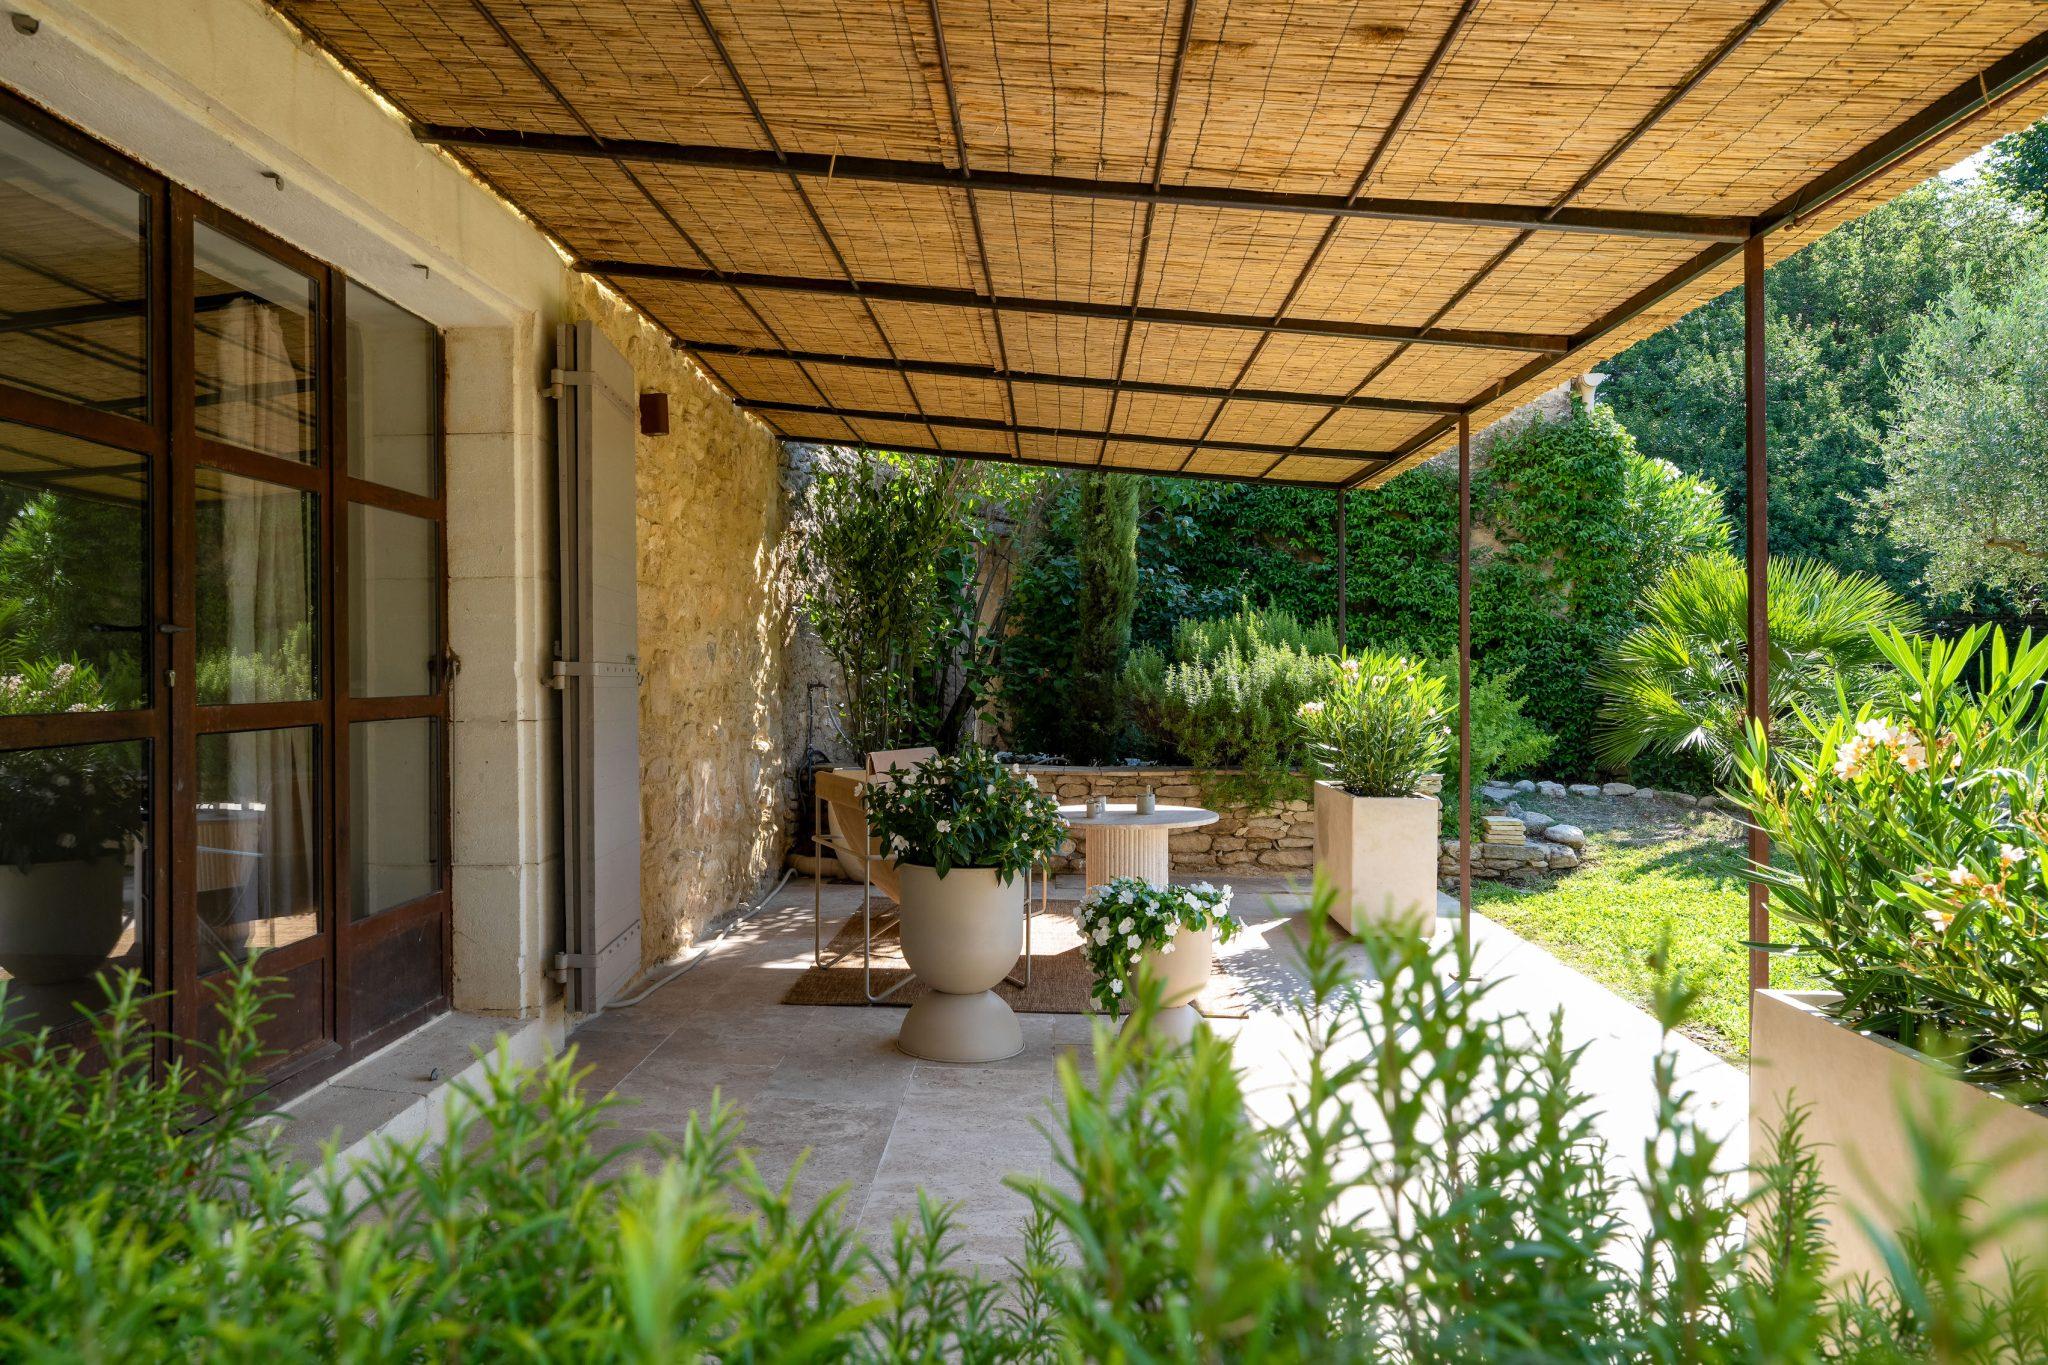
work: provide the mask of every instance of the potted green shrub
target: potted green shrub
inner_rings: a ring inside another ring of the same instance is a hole
[[[1060,847],[1068,834],[1052,797],[1038,790],[1031,778],[1003,766],[985,748],[970,744],[955,754],[931,759],[907,773],[870,781],[863,798],[870,831],[897,863],[902,948],[909,967],[931,990],[908,1010],[897,1040],[905,1053],[931,1060],[972,1063],[999,1060],[1022,1050],[1022,1034],[1012,1009],[993,990],[1016,963],[1022,944],[1026,873]]]
[[[1308,751],[1321,776],[1316,784],[1316,868],[1336,890],[1331,913],[1350,933],[1367,923],[1405,924],[1424,934],[1434,932],[1439,802],[1430,792],[1450,741],[1444,681],[1423,662],[1370,651],[1342,661],[1336,682],[1326,698],[1303,703],[1298,714],[1308,740]]]
[[[1153,1034],[1178,1041],[1191,1035],[1198,1017],[1193,1005],[1211,974],[1215,946],[1232,939],[1242,926],[1230,913],[1231,889],[1207,884],[1157,886],[1137,877],[1121,877],[1089,887],[1076,911],[1084,956],[1096,978],[1091,992],[1098,1006],[1119,1015],[1135,996],[1142,976],[1158,980],[1161,987],[1160,1009],[1149,1022]]]
[[[1997,1164],[2000,1198],[2012,1208],[2048,1196],[2048,868],[2048,740],[2041,727],[2048,640],[2010,643],[1979,628],[1954,641],[1915,640],[1893,630],[1874,637],[1893,674],[1865,700],[1797,714],[1798,732],[1777,746],[1752,733],[1736,756],[1739,797],[1774,844],[1774,864],[1751,873],[1769,885],[1778,946],[1815,965],[1825,990],[1760,992],[1754,1001],[1750,1113],[1758,1133],[1803,1108],[1822,1178],[1833,1191],[1832,1223],[1855,1231],[1840,1245],[1842,1274],[1885,1271],[1881,1250],[1862,1230],[1868,1218],[1895,1227],[1897,1192],[1916,1186],[1918,1151],[1894,1098],[1902,1093],[1966,1139],[1975,1157]],[[2022,1249],[1994,1228],[1998,1210],[1977,1210],[1993,1251]],[[1987,1258],[1976,1270],[2003,1280],[2003,1271]]]

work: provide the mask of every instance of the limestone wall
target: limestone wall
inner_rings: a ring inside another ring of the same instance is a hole
[[[1199,804],[1219,812],[1219,821],[1207,827],[1175,833],[1170,837],[1174,870],[1309,875],[1313,863],[1314,813],[1307,799],[1285,801],[1272,806],[1245,806],[1209,798],[1212,775],[1185,768],[1096,768],[1041,766],[1028,768],[1043,789],[1056,793],[1066,803],[1098,795],[1127,802],[1149,787],[1162,803]],[[1078,846],[1054,861],[1056,871],[1079,871]]]
[[[578,316],[591,317],[632,363],[641,392],[664,391],[670,399],[670,434],[639,437],[637,455],[639,648],[641,661],[642,867],[643,957],[649,965],[680,957],[710,927],[759,893],[765,877],[780,866],[787,836],[785,718],[791,618],[785,539],[788,517],[780,443],[760,422],[743,414],[664,336],[594,283],[582,280],[573,304]]]

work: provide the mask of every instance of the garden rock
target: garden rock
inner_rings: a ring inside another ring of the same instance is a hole
[[[1554,818],[1541,812],[1526,811],[1520,813],[1520,817],[1527,832],[1531,835],[1540,835],[1553,825],[1557,823]]]
[[[1567,824],[1553,824],[1544,831],[1544,836],[1547,841],[1577,849],[1583,848],[1587,842],[1585,833],[1579,827]]]
[[[1521,793],[1534,793],[1537,789],[1536,783],[1528,779],[1517,780],[1513,785],[1515,791]]]
[[[1580,862],[1579,852],[1571,846],[1555,842],[1547,842],[1544,846],[1549,867],[1554,870],[1569,870],[1578,867]]]
[[[1610,797],[1622,797],[1634,795],[1638,789],[1632,785],[1624,782],[1609,782],[1600,787],[1599,794]]]
[[[1661,793],[1649,788],[1638,788],[1632,793],[1635,798],[1641,800],[1653,800],[1659,797]]]
[[[1598,785],[1587,783],[1572,784],[1567,790],[1572,796],[1595,798],[1602,795],[1602,789]]]
[[[1567,795],[1567,789],[1564,784],[1554,781],[1546,780],[1536,783],[1536,791],[1542,795],[1552,797],[1563,797]]]
[[[1683,793],[1667,793],[1666,799],[1682,807],[1689,808],[1695,808],[1700,804],[1699,799],[1691,795]]]
[[[1489,785],[1482,788],[1480,794],[1483,799],[1494,802],[1505,802],[1511,800],[1516,793],[1515,788],[1497,785]]]

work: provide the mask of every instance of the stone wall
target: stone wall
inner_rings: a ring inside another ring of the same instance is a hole
[[[1185,768],[1101,768],[1038,766],[1026,768],[1045,790],[1056,793],[1064,803],[1099,795],[1115,801],[1129,801],[1149,787],[1163,804],[1199,804],[1218,811],[1217,823],[1170,836],[1174,870],[1308,875],[1313,864],[1315,820],[1311,803],[1306,799],[1286,801],[1272,806],[1247,806],[1210,799],[1205,795],[1218,775]],[[1055,860],[1055,871],[1078,871],[1081,863],[1077,846]]]
[[[632,363],[640,391],[669,394],[671,431],[665,436],[640,436],[637,449],[638,599],[641,699],[643,959],[649,965],[675,959],[737,907],[755,897],[782,859],[787,836],[785,719],[790,622],[785,535],[788,519],[780,442],[764,425],[742,413],[660,332],[587,278],[573,301],[578,315],[591,318]]]

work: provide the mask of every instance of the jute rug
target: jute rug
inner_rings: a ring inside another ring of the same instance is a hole
[[[1047,911],[1034,916],[1031,928],[1031,984],[1025,988],[1006,983],[995,989],[1018,1013],[1085,1014],[1097,1012],[1089,992],[1094,977],[1082,954],[1072,900],[1052,900]],[[840,928],[828,947],[826,956],[851,948],[850,954],[832,967],[806,969],[783,998],[785,1004],[831,1006],[864,1005],[861,918],[857,912]],[[1210,1018],[1246,1018],[1251,1011],[1251,997],[1218,959],[1207,988],[1195,1003],[1199,1013]],[[875,934],[873,985],[878,994],[910,975],[904,963],[894,926]],[[928,992],[928,987],[914,980],[883,1003],[904,1008]],[[1011,975],[1022,979],[1023,959]]]

